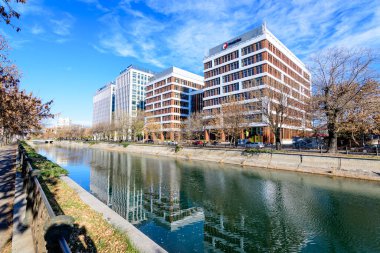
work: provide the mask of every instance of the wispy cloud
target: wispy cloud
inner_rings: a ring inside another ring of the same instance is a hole
[[[131,57],[138,58],[142,61],[158,67],[162,67],[166,66],[160,61],[159,53],[161,52],[162,46],[160,46],[152,35],[164,31],[164,26],[161,22],[146,16],[140,12],[129,9],[122,4],[118,10],[103,16],[99,21],[108,28],[99,35],[99,47],[103,49],[110,50],[117,55],[125,57]],[[134,19],[122,19],[125,14],[126,13]],[[121,9],[124,15],[118,13]]]
[[[97,0],[79,0],[77,1],[82,2],[93,6],[97,9],[102,11],[105,12],[109,11],[110,10],[103,5]]]
[[[44,28],[36,24],[36,25],[33,26],[30,30],[31,33],[35,35],[39,35],[45,33],[45,32]]]
[[[43,4],[43,0],[28,0],[26,4],[18,3],[14,4],[14,7],[15,11],[21,14],[21,16],[32,15],[44,15],[49,12],[44,8]]]
[[[115,33],[114,35],[110,36],[103,36],[105,37],[101,39],[101,47],[109,49],[116,53],[117,55],[125,57],[137,57],[137,53],[134,49],[132,44],[127,41],[120,33]]]
[[[97,51],[100,53],[104,54],[107,53],[107,50],[104,49],[99,47],[96,45],[92,44],[91,46]]]
[[[338,0],[324,1],[299,0],[289,1],[271,1],[261,0],[257,1],[243,0],[238,1],[218,0],[184,0],[180,1],[170,0],[163,1],[157,0],[138,1],[126,0],[113,7],[109,13],[100,19],[105,31],[101,33],[98,47],[104,50],[109,50],[120,56],[134,57],[143,62],[159,67],[175,65],[200,73],[202,69],[202,60],[208,49],[222,42],[240,34],[266,21],[269,29],[302,60],[306,60],[310,54],[331,46],[365,46],[380,49],[380,4],[376,1],[365,0],[351,1]]]
[[[61,18],[58,18],[50,19],[50,23],[53,25],[52,29],[54,33],[60,36],[65,36],[70,35],[71,31],[71,29],[75,21],[75,19],[72,15],[68,13],[64,13]]]
[[[25,44],[30,43],[30,40],[24,39],[25,40],[21,39],[22,40],[18,39],[16,40],[12,40],[10,43],[12,49],[19,49],[23,47],[24,47]]]

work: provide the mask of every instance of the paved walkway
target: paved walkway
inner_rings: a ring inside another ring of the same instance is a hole
[[[16,172],[16,146],[5,146],[0,148],[0,253],[5,252],[11,252],[34,253],[34,250],[31,230],[28,223],[25,219],[26,215],[26,195],[23,186],[23,181],[20,173]]]
[[[0,252],[4,251],[4,247],[6,244],[8,249],[10,244],[12,236],[13,207],[14,198],[15,192],[15,173],[16,151],[16,146],[5,146],[0,148]]]

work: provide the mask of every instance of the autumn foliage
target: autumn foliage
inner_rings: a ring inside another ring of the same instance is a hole
[[[0,35],[0,141],[5,142],[9,142],[14,137],[22,137],[32,132],[41,128],[41,120],[45,118],[52,117],[50,110],[51,101],[43,103],[41,99],[32,94],[20,89],[19,85],[20,75],[16,66],[9,60],[7,55],[8,51],[8,47],[5,39]]]

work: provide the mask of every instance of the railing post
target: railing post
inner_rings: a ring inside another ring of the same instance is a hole
[[[53,217],[45,223],[44,228],[44,238],[46,242],[46,247],[49,253],[50,252],[60,252],[61,248],[60,241],[62,237],[68,239],[71,233],[73,226],[74,222],[74,218],[70,216],[62,215],[57,216]]]
[[[34,245],[36,252],[54,252],[71,253],[70,249],[65,239],[68,238],[72,230],[74,219],[73,217],[64,215],[56,216],[38,180],[38,178],[40,171],[36,169],[33,170],[25,150],[20,144],[19,147],[20,163],[24,180],[24,187],[26,194],[27,204],[25,218],[26,222],[31,228],[34,240]]]

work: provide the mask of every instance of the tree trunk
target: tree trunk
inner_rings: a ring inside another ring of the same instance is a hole
[[[358,146],[360,145],[358,141],[356,139],[353,132],[351,132],[351,137],[355,144]]]
[[[327,128],[328,126],[328,145],[327,152],[330,153],[337,153],[337,135],[335,127],[335,123],[328,123]]]
[[[281,128],[277,128],[275,132],[275,140],[276,150],[280,150],[281,148]]]

